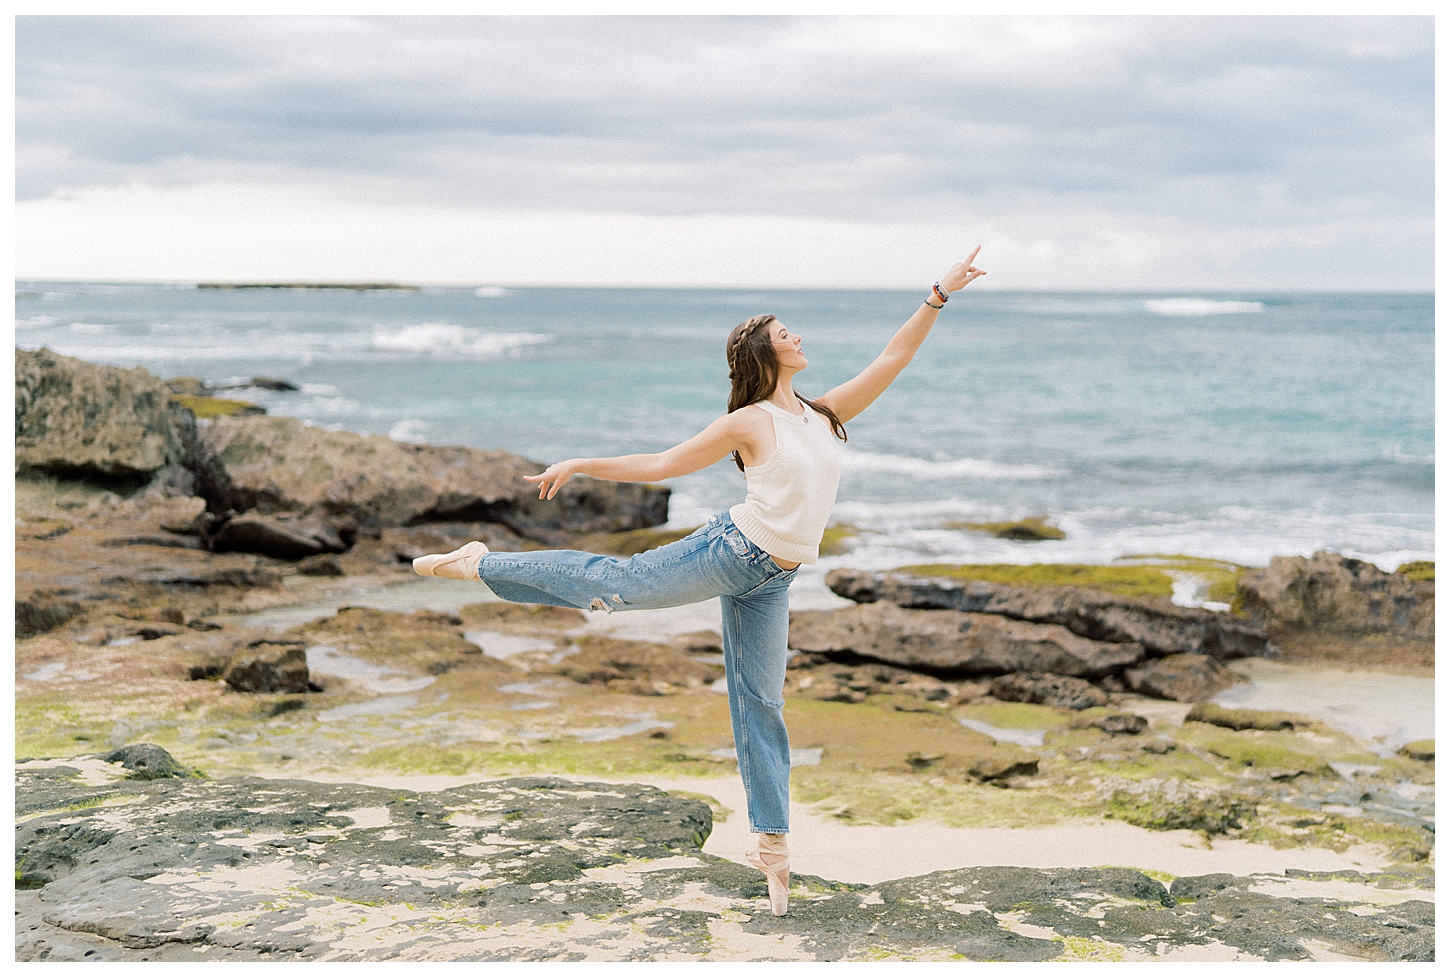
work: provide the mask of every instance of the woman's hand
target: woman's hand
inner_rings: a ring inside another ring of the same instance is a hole
[[[579,473],[582,465],[582,459],[571,459],[551,465],[544,473],[533,476],[523,476],[526,480],[540,483],[539,499],[553,499],[560,488],[570,480],[574,475]]]
[[[973,266],[973,262],[980,250],[980,244],[965,260],[956,264],[945,274],[941,278],[939,283],[943,289],[949,293],[958,291],[977,278],[987,274],[984,270],[978,269]]]

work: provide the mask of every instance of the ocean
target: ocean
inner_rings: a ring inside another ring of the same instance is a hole
[[[1391,569],[1406,561],[1434,558],[1433,295],[1031,293],[969,290],[954,297],[914,363],[870,410],[850,423],[835,518],[860,530],[848,554],[823,558],[810,577],[835,566],[881,569],[918,562],[1103,562],[1137,554],[1187,554],[1258,566],[1275,556],[1334,550]],[[539,461],[662,450],[696,433],[724,410],[728,390],[723,341],[735,323],[771,311],[801,336],[810,367],[797,377],[797,390],[817,396],[866,366],[920,301],[918,292],[816,290],[424,288],[418,291],[199,289],[192,285],[19,282],[16,297],[16,346],[219,383],[260,375],[294,381],[300,393],[250,389],[232,394],[309,423],[420,442],[504,448]],[[744,497],[743,479],[729,460],[671,482],[670,527],[693,526]],[[1006,520],[1042,515],[1067,534],[1063,541],[1015,542],[947,526],[953,522]]]

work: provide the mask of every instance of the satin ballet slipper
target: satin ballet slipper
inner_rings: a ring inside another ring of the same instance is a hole
[[[745,854],[745,858],[748,863],[763,872],[766,878],[771,911],[776,916],[786,915],[788,911],[789,871],[789,855],[752,851]]]
[[[474,540],[447,554],[432,554],[413,559],[413,570],[419,575],[464,580],[478,580],[479,563],[483,555],[489,552],[485,544]]]

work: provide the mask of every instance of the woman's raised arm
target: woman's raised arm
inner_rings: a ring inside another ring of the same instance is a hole
[[[534,476],[523,476],[526,480],[540,483],[540,499],[552,499],[561,487],[577,473],[600,479],[623,482],[650,482],[680,476],[708,467],[740,448],[749,435],[739,411],[718,418],[697,435],[663,452],[599,458],[571,459],[551,465],[545,472]]]
[[[827,392],[817,400],[832,410],[843,423],[861,413],[881,395],[911,361],[933,326],[943,303],[934,291],[897,332],[880,355],[861,373]],[[938,282],[947,293],[957,292],[986,272],[972,265],[980,249],[979,245],[967,259],[954,265]]]

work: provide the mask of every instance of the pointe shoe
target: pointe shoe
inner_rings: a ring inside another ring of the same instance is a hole
[[[789,855],[752,851],[746,853],[745,858],[748,863],[763,872],[766,877],[770,905],[773,915],[782,916],[788,913],[789,871]],[[766,858],[771,860],[768,864]]]
[[[413,568],[416,574],[421,575],[463,580],[478,580],[479,563],[483,555],[489,552],[485,544],[478,541],[467,542],[463,547],[446,554],[432,554],[413,559]]]

